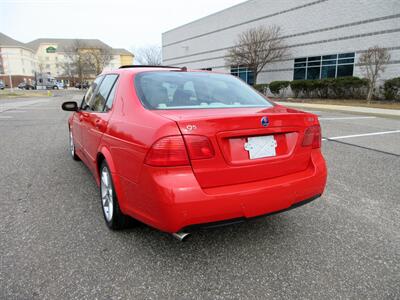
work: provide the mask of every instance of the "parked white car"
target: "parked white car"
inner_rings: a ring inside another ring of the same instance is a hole
[[[58,89],[65,89],[65,84],[61,82],[56,82],[56,85]]]

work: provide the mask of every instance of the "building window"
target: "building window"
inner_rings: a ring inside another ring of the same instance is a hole
[[[337,77],[346,77],[351,76],[353,75],[353,71],[354,67],[353,65],[338,65],[337,72]]]
[[[309,80],[353,76],[354,67],[355,59],[355,53],[342,53],[344,54],[339,54],[319,56],[308,57],[304,58],[299,58],[295,59],[294,64],[294,73],[293,80]]]
[[[233,67],[232,65],[231,70],[231,74],[238,77],[250,85],[254,85],[254,72],[250,70],[249,69],[249,68],[242,66],[237,66]]]

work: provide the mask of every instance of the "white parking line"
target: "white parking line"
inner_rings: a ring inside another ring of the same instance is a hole
[[[324,117],[318,119],[320,120],[350,120],[367,119],[375,119],[376,117],[371,116],[369,117]]]
[[[41,107],[43,106],[39,107],[35,106],[36,107],[24,107],[24,110],[61,110],[61,105],[58,109],[58,107],[43,107],[45,106]]]
[[[27,111],[23,110],[8,110],[7,113],[24,113]]]
[[[330,137],[322,139],[323,141],[330,140],[337,140],[350,138],[361,137],[369,136],[382,135],[387,134],[400,133],[400,130],[395,130],[393,131],[378,132],[372,133],[360,134],[354,135],[340,136],[334,137]]]
[[[37,104],[45,104],[49,102],[51,100],[47,99],[39,99],[37,100],[30,100],[11,102],[1,103],[0,106],[0,113],[5,111],[12,110],[22,107],[31,106]]]
[[[312,111],[302,110],[305,112],[314,114],[319,115],[321,114],[321,111]]]
[[[14,117],[10,116],[0,116],[0,120],[3,119],[10,119]]]

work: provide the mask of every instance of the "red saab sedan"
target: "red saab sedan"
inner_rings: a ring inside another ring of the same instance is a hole
[[[100,189],[102,207],[106,223],[110,229],[121,229],[131,217],[163,231],[172,233],[182,241],[193,228],[225,225],[294,208],[318,198],[324,191],[327,175],[326,165],[321,152],[321,131],[317,116],[278,105],[268,100],[236,77],[229,75],[176,68],[127,66],[98,76],[87,92],[81,103],[65,102],[62,109],[74,112],[69,119],[70,152],[75,160],[81,159],[92,172]]]

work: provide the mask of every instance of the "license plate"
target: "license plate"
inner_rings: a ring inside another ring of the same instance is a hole
[[[245,150],[249,152],[249,156],[251,160],[256,159],[268,157],[272,157],[276,156],[276,151],[277,143],[274,137],[275,136],[270,135],[269,136],[249,137],[247,142],[244,146]]]

